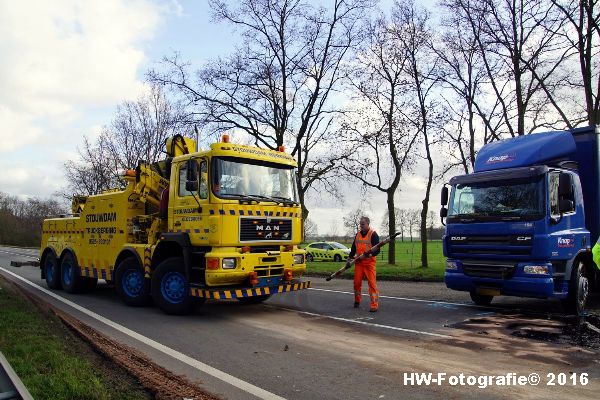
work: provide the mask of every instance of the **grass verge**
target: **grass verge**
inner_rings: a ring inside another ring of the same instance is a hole
[[[445,268],[445,258],[442,251],[442,245],[441,241],[432,241],[428,242],[427,254],[428,256],[428,268],[421,267],[421,242],[414,242],[396,242],[395,257],[396,255],[396,265],[390,265],[388,262],[388,248],[385,246],[377,257],[377,278],[383,280],[431,281],[443,281]],[[327,276],[341,268],[344,262],[337,263],[332,261],[314,261],[307,263],[307,276]],[[351,279],[353,276],[353,268],[344,273],[341,277]],[[349,248],[352,244],[346,244]]]
[[[55,316],[43,313],[17,292],[13,285],[0,277],[0,348],[19,377],[35,399],[150,399],[150,395],[124,370],[115,366],[97,354],[70,331]]]

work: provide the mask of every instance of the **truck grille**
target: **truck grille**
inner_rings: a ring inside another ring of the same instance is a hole
[[[240,218],[240,242],[263,241],[291,241],[292,237],[292,220],[288,218]]]
[[[522,258],[528,257],[532,253],[533,235],[515,235],[493,236],[478,236],[456,235],[449,235],[447,238],[448,248],[452,257],[456,257],[465,256],[470,257],[479,255],[482,256],[491,255]]]
[[[507,264],[494,264],[482,262],[463,262],[463,270],[465,275],[472,277],[502,279],[511,279],[515,272],[515,265]]]

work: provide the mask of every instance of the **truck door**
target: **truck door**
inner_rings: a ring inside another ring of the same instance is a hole
[[[191,242],[195,244],[200,244],[199,242],[208,241],[208,235],[204,228],[206,219],[208,215],[208,163],[206,159],[202,158],[197,160],[198,164],[198,190],[194,191],[190,191],[186,189],[187,173],[187,165],[184,161],[175,168],[178,168],[176,189],[173,194],[172,209],[172,216],[170,225],[170,229],[174,232],[184,232],[189,234]]]

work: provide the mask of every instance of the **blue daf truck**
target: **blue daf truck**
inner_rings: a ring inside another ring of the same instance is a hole
[[[470,292],[472,300],[478,305],[489,305],[494,296],[503,295],[539,298],[559,298],[569,313],[579,314],[583,312],[589,291],[600,286],[600,246],[596,245],[600,234],[600,152],[599,143],[600,127],[591,126],[567,131],[533,134],[490,143],[482,147],[477,156],[473,173],[454,177],[443,187],[441,216],[446,225],[443,241],[443,250],[447,260],[445,275],[446,286],[451,289]]]

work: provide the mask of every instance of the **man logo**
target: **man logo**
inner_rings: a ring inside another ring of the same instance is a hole
[[[527,236],[519,236],[518,238],[517,236],[517,241],[526,241],[531,240],[531,237]]]

